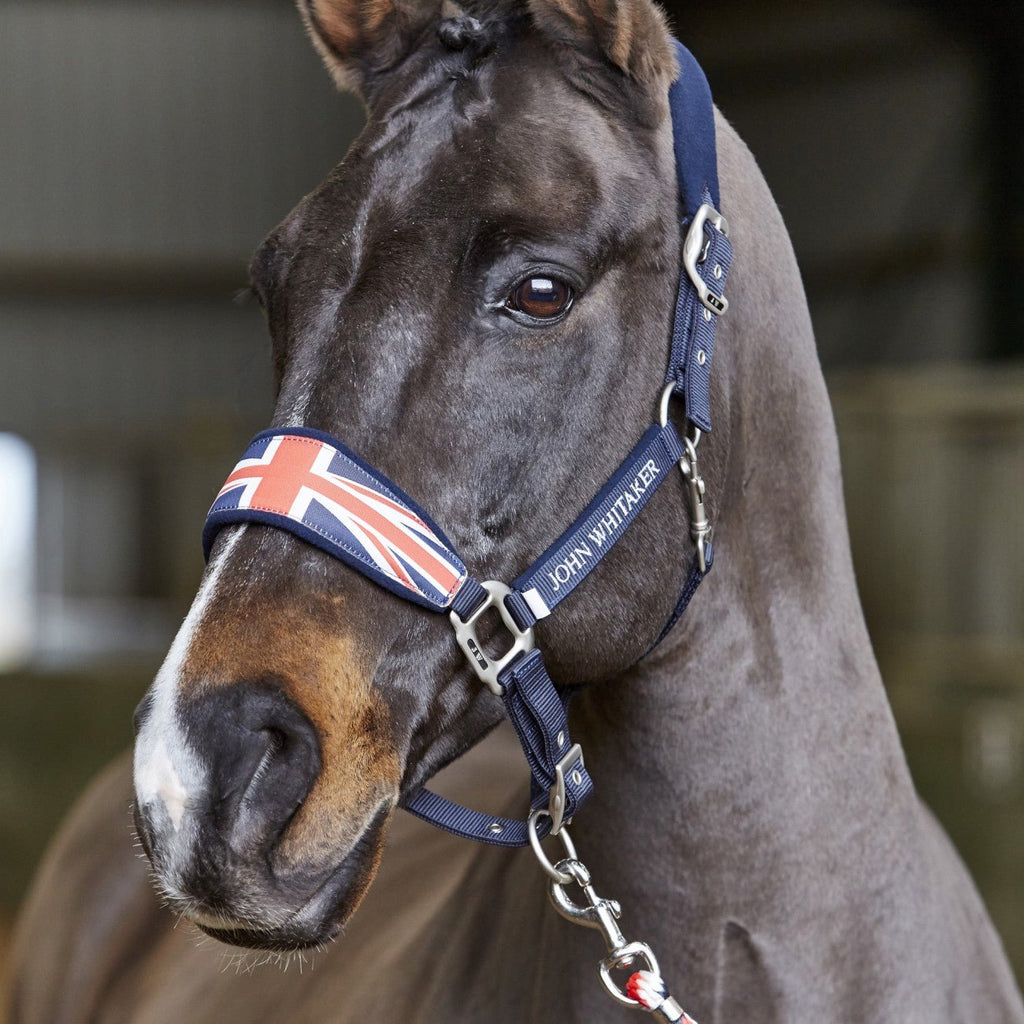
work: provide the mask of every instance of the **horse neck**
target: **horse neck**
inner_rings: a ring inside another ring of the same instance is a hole
[[[871,913],[860,886],[879,891],[892,870],[886,859],[914,830],[916,799],[870,645],[856,590],[846,528],[836,436],[795,262],[774,207],[758,175],[748,196],[737,184],[738,203],[759,211],[736,244],[743,258],[729,284],[738,299],[723,320],[715,370],[719,374],[715,430],[700,446],[716,522],[716,566],[667,640],[627,676],[591,687],[578,698],[572,722],[574,736],[582,745],[597,789],[574,829],[581,856],[610,896],[641,909],[654,935],[678,946],[679,925],[720,929],[725,919],[774,931],[803,908]],[[828,890],[818,901],[806,889]]]
[[[867,988],[891,1000],[878,1011],[888,1019],[940,1019],[943,990],[933,984],[940,961],[953,973],[971,956],[1000,956],[996,937],[947,943],[966,915],[980,915],[967,880],[917,801],[879,676],[857,596],[847,536],[836,437],[796,264],[777,210],[748,152],[720,120],[720,171],[739,256],[730,276],[731,309],[721,324],[713,381],[714,431],[699,448],[716,528],[714,569],[666,640],[628,674],[583,688],[570,709],[571,734],[582,746],[596,790],[570,827],[598,895],[620,901],[624,936],[649,942],[677,993],[700,1020],[856,1020]],[[465,876],[488,899],[454,908],[436,923],[460,964],[474,952],[459,978],[467,991],[485,985],[487,999],[510,1008],[506,1019],[611,1020],[595,967],[604,950],[598,938],[559,919],[545,900],[546,883],[530,855],[478,849]],[[934,899],[936,890],[958,894],[947,910]],[[900,963],[904,988],[891,984],[894,963]]]
[[[925,901],[905,872],[923,850],[917,804],[859,610],[842,518],[834,437],[826,430],[822,459],[830,464],[827,481],[801,480],[804,501],[788,505],[784,538],[769,503],[777,496],[773,473],[751,474],[745,459],[726,471],[738,473],[746,499],[719,507],[715,569],[668,640],[628,674],[584,689],[571,705],[571,733],[583,749],[596,790],[570,828],[598,895],[621,902],[623,934],[649,943],[678,994],[701,1020],[730,998],[747,999],[763,1021],[787,1019],[772,1009],[773,994],[795,980],[776,975],[778,963],[793,965],[802,985],[808,975],[837,984],[836,951],[857,934],[859,958],[885,964],[899,956],[906,923],[918,919]],[[487,976],[507,975],[533,994],[535,1019],[612,1019],[595,973],[604,949],[598,937],[559,919],[544,898],[546,883],[529,855],[499,857],[482,850],[474,888],[491,894],[469,933],[509,935]],[[798,451],[776,462],[795,472],[808,454]],[[818,1007],[800,1019],[837,1019],[834,1007]],[[823,391],[817,411],[828,417]],[[719,476],[723,491],[735,489]]]

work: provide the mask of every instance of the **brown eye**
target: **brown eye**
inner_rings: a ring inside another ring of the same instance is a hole
[[[537,276],[529,278],[520,283],[508,297],[506,304],[509,309],[520,312],[533,319],[540,320],[554,320],[566,313],[572,304],[573,292],[570,286],[557,279]]]

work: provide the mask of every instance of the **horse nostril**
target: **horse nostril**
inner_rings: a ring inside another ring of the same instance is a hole
[[[265,852],[279,837],[311,789],[321,770],[320,748],[315,729],[299,707],[278,688],[259,684],[239,684],[218,688],[205,695],[187,712],[191,721],[190,736],[208,767],[210,787],[209,824],[238,853]]]
[[[272,763],[277,756],[285,747],[287,742],[285,735],[280,729],[273,727],[267,727],[260,731],[266,739],[266,748],[256,768],[242,797],[242,803],[257,796],[260,783],[268,773]]]

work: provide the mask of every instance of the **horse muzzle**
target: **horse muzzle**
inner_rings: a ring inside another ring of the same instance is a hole
[[[137,715],[135,824],[159,886],[170,907],[222,942],[256,948],[297,949],[332,940],[360,900],[375,872],[392,803],[385,799],[351,829],[352,840],[326,851],[319,845],[282,842],[322,772],[321,754],[317,731],[300,708],[279,688],[269,684],[244,683],[212,688],[175,705],[176,729],[154,720],[152,701],[144,701]]]

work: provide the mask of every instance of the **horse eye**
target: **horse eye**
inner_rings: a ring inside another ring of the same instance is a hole
[[[532,277],[523,281],[511,292],[506,301],[506,307],[537,320],[553,320],[565,314],[571,306],[574,296],[572,288],[564,282],[553,278],[541,277]]]

